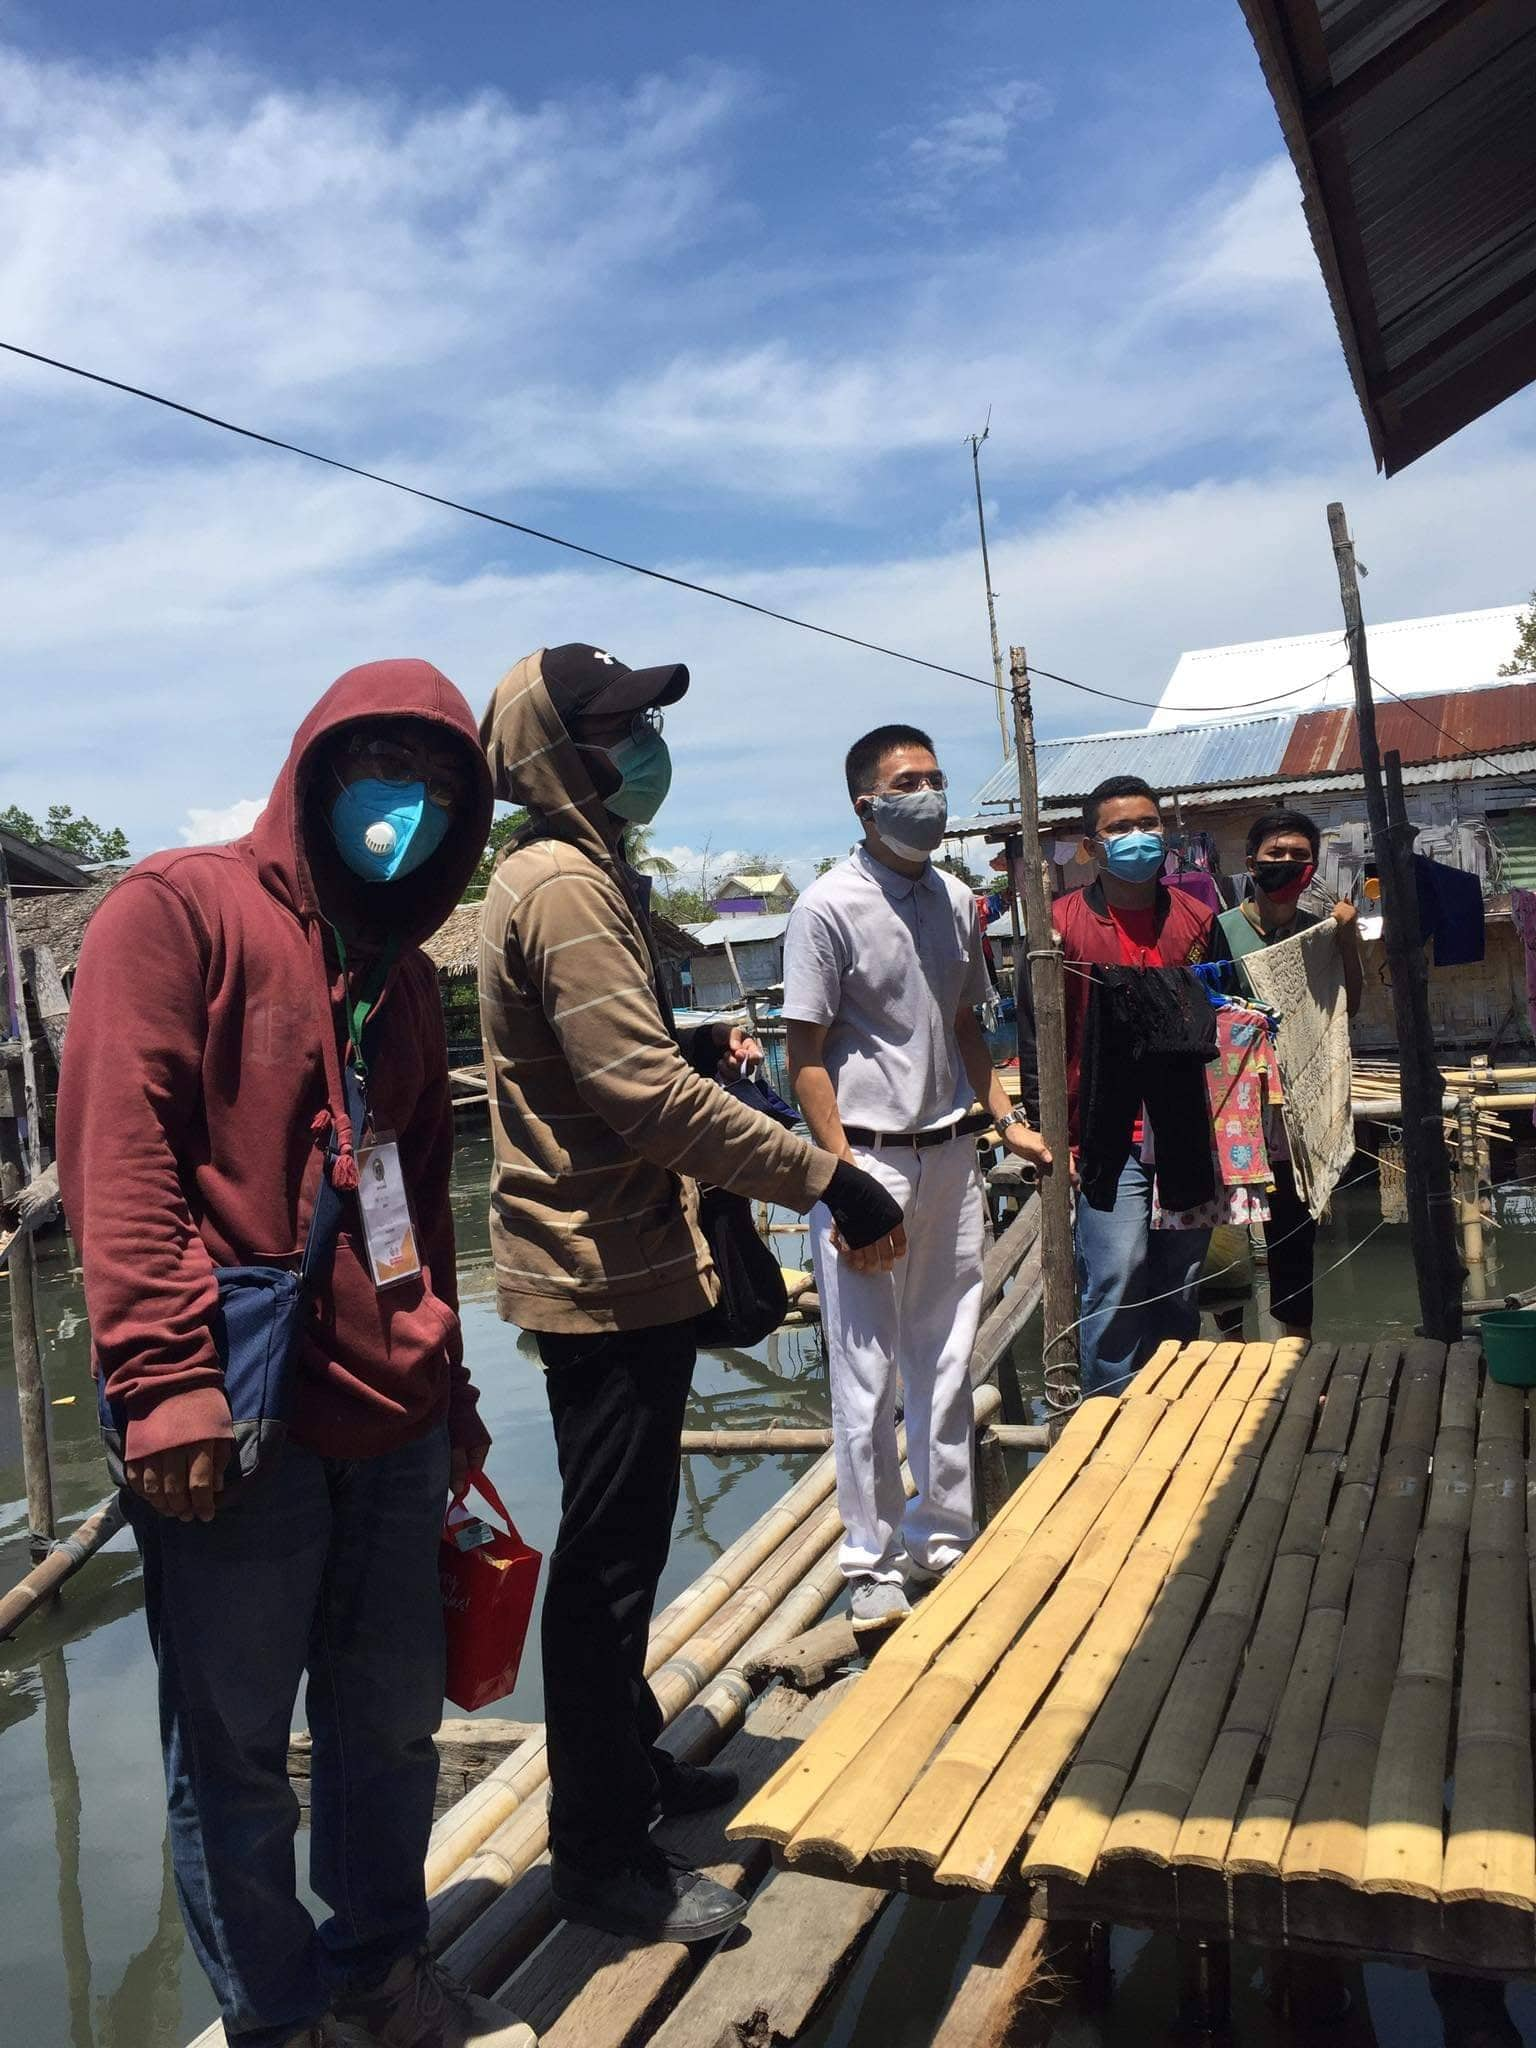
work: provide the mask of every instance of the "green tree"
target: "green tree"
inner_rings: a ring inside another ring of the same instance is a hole
[[[935,863],[939,868],[953,875],[974,892],[982,893],[989,885],[957,856],[948,856]]]
[[[465,891],[464,901],[477,901],[483,899],[500,852],[507,842],[527,821],[527,812],[520,808],[495,819],[492,824],[484,853]]]
[[[1531,595],[1531,610],[1517,616],[1518,637],[1511,661],[1501,666],[1497,672],[1500,677],[1509,677],[1536,672],[1536,590]]]
[[[818,859],[815,865],[815,875],[819,877],[826,874],[839,863],[839,856],[828,855]]]
[[[676,864],[653,848],[654,827],[650,824],[642,825],[629,826],[624,839],[625,855],[632,867],[641,872],[651,874],[664,884],[677,873]]]
[[[36,844],[51,844],[87,863],[127,860],[131,855],[127,838],[120,828],[104,828],[85,816],[77,816],[70,805],[51,804],[41,827],[32,816],[13,804],[0,814],[0,829]]]

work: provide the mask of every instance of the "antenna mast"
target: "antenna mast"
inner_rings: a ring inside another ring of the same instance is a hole
[[[995,608],[995,593],[992,587],[979,466],[979,449],[990,433],[990,408],[980,435],[974,433],[966,438],[972,453],[978,521],[990,633],[995,685],[995,700],[1003,757],[1006,761],[1013,749],[1012,723],[1005,694],[1003,659],[999,640]]]

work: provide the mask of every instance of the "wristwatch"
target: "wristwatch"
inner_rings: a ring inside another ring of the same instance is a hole
[[[995,1120],[995,1128],[1000,1132],[1016,1125],[1027,1129],[1031,1128],[1027,1114],[1022,1108],[1017,1108],[1002,1117]]]

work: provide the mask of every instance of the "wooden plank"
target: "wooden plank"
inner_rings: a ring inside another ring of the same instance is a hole
[[[1406,1347],[1389,1438],[1354,1577],[1338,1660],[1308,1782],[1281,1863],[1286,1883],[1319,1877],[1357,1884],[1363,1872],[1372,1783],[1400,1652],[1408,1578],[1427,1495],[1428,1474],[1447,1361],[1445,1345],[1420,1340]]]
[[[994,1889],[1060,1769],[1088,1727],[1132,1649],[1167,1579],[1182,1568],[1202,1543],[1212,1574],[1226,1531],[1216,1531],[1224,1517],[1229,1530],[1248,1482],[1239,1478],[1257,1429],[1269,1427],[1276,1409],[1274,1390],[1267,1378],[1252,1398],[1254,1414],[1240,1423],[1211,1482],[1203,1514],[1194,1501],[1180,1529],[1154,1524],[1140,1542],[1042,1710],[1020,1735],[963,1822],[935,1873],[943,1882]]]
[[[1024,1900],[1005,1899],[930,2042],[928,2048],[1043,2048],[1053,2035],[1060,2013],[1055,1999],[1042,1995],[1054,1983],[1048,1961],[1051,1944],[1046,1921],[1031,1916]]]
[[[1258,1783],[1237,1820],[1226,1859],[1229,1875],[1278,1880],[1286,1842],[1309,1776],[1336,1663],[1350,1589],[1375,1488],[1381,1445],[1390,1413],[1390,1389],[1402,1347],[1375,1346],[1364,1380],[1329,1522],[1313,1577],[1298,1643],[1274,1717]],[[1259,1920],[1267,1920],[1271,1908],[1251,1885],[1244,1895]]]
[[[1198,1429],[1238,1363],[1239,1346],[1219,1346],[1184,1398],[1162,1410],[1152,1435],[1129,1472],[1098,1465],[1104,1487],[1093,1490],[1094,1466],[1041,1528],[965,1629],[919,1680],[796,1830],[795,1843],[844,1860],[850,1869],[867,1856],[935,1750],[984,1687],[989,1705],[981,1713],[983,1764],[945,1768],[964,1731],[958,1730],[935,1770],[942,1782],[923,1804],[919,1830],[926,1844],[931,1828],[941,1835],[927,1861],[934,1863],[966,1810],[951,1784],[963,1772],[976,1793],[1044,1692],[1136,1540],[1171,1474],[1186,1457]],[[1200,1466],[1197,1478],[1185,1483],[1186,1517],[1197,1505],[1209,1467]],[[1079,1558],[1086,1558],[1078,1586],[1052,1590]],[[1211,1462],[1213,1466],[1237,1417],[1227,1414]],[[882,1853],[904,1856],[906,1828]],[[993,1734],[1000,1734],[1001,1746],[993,1757]]]
[[[644,2041],[687,1984],[700,1958],[681,1943],[645,1943],[564,1922],[509,1976],[496,1970],[495,1954],[475,1958],[470,1979],[480,1988],[500,1977],[496,1998],[531,2025],[545,2048],[622,2048],[622,2044]],[[843,1699],[856,1682],[850,1677],[810,1699],[781,1688],[767,1694],[719,1758],[740,1773],[743,1791],[750,1792],[766,1781],[790,1747]],[[751,1892],[769,1867],[767,1847],[752,1842],[732,1849],[723,1835],[728,1808],[669,1824],[657,1833],[658,1843],[683,1855],[718,1882]]]
[[[1087,1878],[1095,1857],[1145,1856],[1159,1863],[1172,1861],[1181,1825],[1210,1756],[1279,1550],[1309,1541],[1317,1549],[1339,1463],[1336,1453],[1307,1451],[1321,1402],[1327,1401],[1337,1354],[1331,1346],[1313,1346],[1295,1372],[1284,1407],[1227,1550],[1208,1605],[1170,1683],[1163,1693],[1139,1763],[1127,1743],[1109,1760],[1090,1734],[1080,1755],[1090,1766],[1112,1761],[1122,1780],[1112,1805],[1106,1780],[1093,1788],[1100,1804],[1076,1816],[1071,1776],[1031,1853],[1031,1868]],[[1102,1827],[1092,1825],[1090,1812],[1103,1815]],[[1126,1790],[1124,1777],[1134,1765],[1135,1774]]]
[[[481,1719],[456,1718],[443,1720],[434,1739],[439,1763],[433,1819],[441,1818],[511,1753],[542,1736],[542,1724],[488,1717]],[[309,1809],[312,1768],[312,1739],[306,1730],[290,1736],[287,1761],[287,1774],[303,1809]]]
[[[1088,1400],[1074,1412],[1053,1450],[1033,1468],[1011,1501],[939,1587],[881,1649],[857,1690],[808,1740],[733,1823],[733,1839],[756,1835],[774,1843],[787,1843],[821,1797],[897,1707],[942,1649],[962,1628],[1039,1529],[1060,1527],[1057,1516],[1084,1532],[1147,1441],[1161,1416],[1161,1405],[1150,1401],[1131,1412],[1110,1401]],[[1086,1490],[1082,1502],[1074,1501],[1080,1485]]]
[[[1373,1783],[1361,1880],[1366,1891],[1438,1901],[1444,1852],[1444,1789],[1456,1669],[1456,1645],[1466,1544],[1471,1518],[1479,1360],[1476,1342],[1450,1348],[1433,1460],[1431,1487],[1408,1588],[1400,1653]]]
[[[1274,1423],[1244,1447],[1248,1483],[1237,1480],[1224,1499],[1206,1503],[1199,1551],[1164,1592],[1145,1632],[1156,1641],[1139,1646],[1081,1744],[1074,1765],[1023,1862],[1026,1873],[1087,1879],[1099,1857],[1137,1855],[1167,1861],[1213,1737],[1276,1545],[1290,1524],[1286,1506],[1338,1354],[1332,1346],[1276,1345],[1269,1414]],[[1219,1577],[1207,1607],[1204,1602],[1219,1565]],[[1283,1391],[1283,1408],[1272,1399]]]
[[[1441,1892],[1446,1903],[1485,1901],[1520,1910],[1536,1907],[1536,1854],[1531,1747],[1531,1607],[1527,1548],[1525,1402],[1519,1391],[1485,1379],[1482,1394],[1468,1552],[1464,1645],[1451,1800]]]
[[[772,2048],[795,2041],[854,1961],[881,1914],[892,1904],[891,1895],[788,1870],[772,1875],[754,1897],[741,1933],[717,1951],[660,2028],[649,2037],[651,2048]]]

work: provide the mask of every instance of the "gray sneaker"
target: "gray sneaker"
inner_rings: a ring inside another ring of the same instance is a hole
[[[878,1581],[868,1577],[858,1577],[851,1582],[850,1611],[854,1632],[883,1630],[893,1627],[910,1616],[911,1608],[901,1584]]]

